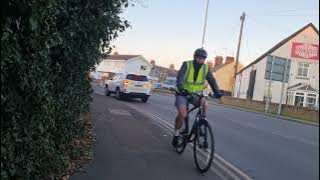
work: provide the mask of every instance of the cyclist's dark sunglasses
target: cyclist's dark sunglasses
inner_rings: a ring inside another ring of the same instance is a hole
[[[208,57],[204,56],[199,55],[195,56],[201,59],[206,59]]]

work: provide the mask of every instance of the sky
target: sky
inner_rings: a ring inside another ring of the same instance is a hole
[[[246,15],[244,23],[240,52],[239,62],[245,65],[247,65],[279,42],[307,24],[311,22],[319,29],[319,0],[213,0],[209,0],[208,16],[204,47],[209,53],[207,60],[213,60],[216,55],[227,56],[235,56],[236,52],[240,29],[240,17],[244,11]],[[148,60],[154,59],[157,64],[168,68],[170,64],[175,64],[175,70],[180,68],[182,61],[191,60],[195,49],[201,47],[202,38],[205,16],[206,0],[134,0],[135,5],[127,8],[121,16],[130,22],[131,27],[124,32],[112,43],[115,47],[114,50],[121,54],[141,55]]]

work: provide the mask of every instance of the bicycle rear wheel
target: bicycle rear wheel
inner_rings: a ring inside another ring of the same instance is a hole
[[[196,136],[194,140],[194,148],[193,146],[195,163],[198,170],[202,173],[206,172],[210,167],[214,156],[215,146],[213,133],[211,127],[208,122],[204,121],[206,122],[204,123],[199,124],[197,129],[195,133],[196,133]]]

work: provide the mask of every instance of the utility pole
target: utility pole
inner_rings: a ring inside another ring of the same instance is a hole
[[[207,22],[208,10],[209,4],[209,0],[207,0],[206,7],[205,15],[205,19],[203,31],[202,42],[201,46],[203,49],[205,38],[206,28]]]
[[[234,69],[235,69],[234,71],[234,75],[233,80],[234,78],[233,87],[233,91],[232,96],[234,96],[235,92],[235,91],[236,75],[238,66],[239,58],[240,48],[242,36],[243,28],[243,26],[245,18],[245,14],[244,11],[241,17],[240,16],[241,24],[239,38],[238,44],[237,48],[236,61]]]

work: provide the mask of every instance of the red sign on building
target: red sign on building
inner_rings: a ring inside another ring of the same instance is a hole
[[[293,42],[292,45],[291,53],[291,57],[298,58],[308,59],[319,60],[319,45],[314,44],[310,44],[302,43]]]

